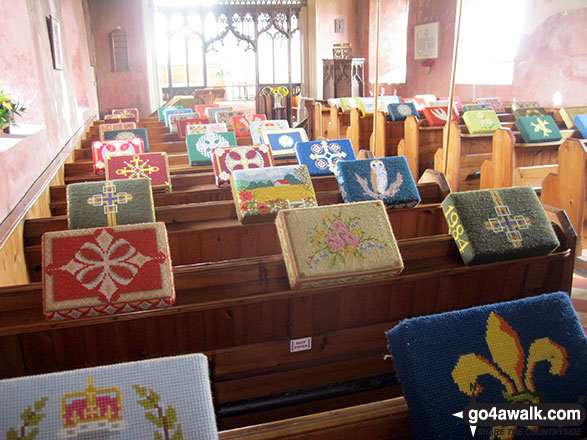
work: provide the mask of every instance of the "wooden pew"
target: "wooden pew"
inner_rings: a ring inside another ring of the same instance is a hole
[[[147,118],[145,119],[141,118],[137,124],[137,128],[146,128],[150,134],[162,134],[169,133],[169,128],[165,126],[165,122],[160,121],[156,118]],[[95,121],[89,131],[90,136],[97,138],[99,134],[99,125],[106,123],[116,123],[103,120]]]
[[[455,123],[452,123],[448,152],[446,176],[453,191],[463,191],[481,188],[480,179],[481,166],[484,162],[491,159],[493,148],[493,136],[486,134],[469,134],[465,126],[460,126]],[[529,167],[539,165],[552,165],[557,163],[558,148],[565,139],[576,134],[574,130],[568,130],[560,129],[564,139],[556,142],[540,143],[523,143],[518,132],[514,133],[517,142],[515,147],[518,166]],[[444,147],[436,152],[434,161],[436,170],[444,172]],[[512,119],[510,114],[501,114],[502,125],[501,130],[509,130],[513,125],[512,120],[504,123],[502,119]],[[498,141],[502,141],[502,137],[498,136]],[[532,178],[529,174],[526,178]]]
[[[404,137],[404,127],[405,125],[403,121],[392,121],[388,115],[381,111],[376,112],[377,124],[377,139],[374,148],[375,157],[398,156],[398,144]]]
[[[463,191],[479,189],[479,173],[482,163],[491,158],[491,135],[483,134],[473,134],[463,133],[460,126],[455,122],[451,122],[451,126],[447,161],[446,176],[452,191]],[[434,155],[434,169],[444,173],[444,160],[445,148],[439,148]],[[446,126],[443,129],[443,136],[446,136]]]
[[[537,144],[521,144],[516,144],[516,139],[510,128],[501,128],[493,135],[491,157],[481,167],[480,189],[516,186],[527,186],[540,187],[544,178],[551,172],[556,172],[557,168],[559,143]],[[542,161],[551,162],[546,164],[538,163]],[[534,164],[531,162],[539,162]]]
[[[397,397],[344,408],[291,418],[219,432],[219,440],[233,440],[245,438],[252,440],[278,440],[294,438],[301,440],[316,440],[328,438],[345,439],[391,440],[396,439],[412,439],[411,421],[406,402],[403,397]]]
[[[339,110],[337,106],[330,106],[330,120],[328,124],[327,131],[327,139],[338,139],[348,137],[347,131],[350,124],[350,112],[343,112]],[[353,148],[358,152],[358,147],[353,144]]]
[[[155,206],[163,206],[176,204],[223,200],[232,200],[232,194],[229,187],[219,188],[215,186],[214,179],[214,175],[209,166],[192,168],[192,174],[171,174],[171,181],[173,188],[173,192],[156,191],[153,193]],[[57,185],[50,188],[50,207],[52,211],[52,215],[66,215],[66,185]],[[312,181],[316,192],[338,190],[338,184],[333,176],[324,176],[320,177],[314,177]],[[86,179],[94,181],[103,180],[102,176],[96,176],[96,178]],[[291,160],[280,160],[277,164],[287,164]],[[439,176],[439,183],[443,184],[444,180],[443,176]]]
[[[421,117],[419,120],[411,116],[404,121],[404,138],[398,143],[398,155],[405,156],[414,177],[417,180],[426,169],[435,169],[444,171],[441,163],[443,159],[443,152],[439,153],[439,157],[436,157],[437,151],[443,148],[443,127],[435,126],[429,126],[426,120]],[[461,125],[461,140],[465,146],[460,151],[468,151],[491,150],[490,142],[483,134],[482,136],[469,134]],[[502,125],[509,126],[513,124],[514,118],[512,114],[508,113],[498,115]],[[448,179],[454,191],[458,190],[454,187],[454,172],[453,179]],[[472,164],[467,164],[470,169]],[[486,147],[482,146],[485,141]]]
[[[177,133],[154,137],[149,136],[149,152],[167,152],[168,154],[179,153],[185,154],[187,152],[186,141],[177,137]],[[92,160],[92,156],[91,143],[99,139],[96,135],[96,138],[90,138],[82,141],[82,148],[75,150],[75,160]],[[241,145],[245,146],[253,144],[251,137],[237,137],[237,145]]]
[[[330,107],[321,102],[315,102],[313,107],[312,116],[312,130],[309,130],[308,135],[310,140],[317,140],[320,138],[328,138],[329,124],[330,126],[331,111]]]
[[[442,127],[429,127],[425,121],[419,120],[413,116],[408,116],[404,122],[404,138],[398,145],[398,155],[402,155],[406,157],[409,166],[416,182],[426,169],[434,169],[434,156],[437,150],[442,147]]]
[[[529,186],[541,188],[540,199],[543,204],[565,210],[579,238],[577,242],[577,263],[582,270],[586,269],[585,260],[581,255],[585,240],[587,213],[586,191],[587,179],[587,148],[585,141],[573,138],[566,139],[560,147],[556,147],[558,156],[558,164],[528,166],[519,164],[519,158],[525,163],[529,162],[527,158],[532,152],[531,147],[520,147],[509,129],[501,129],[494,135],[492,158],[484,163],[481,170],[481,188],[495,188],[515,186]],[[546,147],[535,147],[539,149]]]
[[[587,248],[587,188],[587,141],[576,139],[567,139],[559,149],[559,163],[557,172],[548,174],[542,182],[542,187],[540,198],[543,205],[549,205],[566,211],[577,234],[577,258],[575,264],[582,272],[587,272],[587,256],[583,255],[583,250]]]
[[[104,175],[98,175],[93,172],[93,163],[89,160],[79,160],[72,163],[65,164],[64,172],[66,184],[88,181],[93,181],[104,180]],[[168,155],[168,161],[171,175],[184,174],[192,174],[211,169],[211,166],[198,166],[194,167],[190,166],[187,153],[176,153]],[[278,165],[297,164],[296,158],[289,158],[287,159],[278,159],[274,162]]]
[[[346,137],[350,139],[356,154],[360,149],[370,150],[370,141],[373,128],[373,115],[362,116],[360,111],[357,107],[350,110],[349,119],[350,123],[346,131]]]
[[[240,224],[236,218],[234,204],[231,199],[217,202],[186,204],[175,206],[162,206],[156,208],[156,219],[167,224],[172,261],[178,265],[220,261],[224,260],[277,254],[281,252],[275,227],[272,222],[247,225]],[[424,203],[414,208],[387,210],[396,238],[410,238],[420,236],[443,234],[446,229],[440,204],[447,192],[437,183],[423,183],[418,186]],[[34,281],[41,281],[41,237],[46,232],[67,229],[67,216],[53,216],[55,217],[26,220],[24,229],[25,253],[30,279]],[[325,192],[318,191],[317,195],[319,204],[324,205],[342,202],[339,192],[330,190]],[[335,180],[331,178],[323,178],[318,180],[326,189]],[[231,189],[223,189],[229,193]]]
[[[379,377],[382,385],[365,393],[382,398],[379,388],[394,384],[392,363],[384,358],[386,343],[383,333],[401,319],[519,298],[560,290],[570,292],[576,235],[562,211],[551,214],[561,241],[560,249],[550,255],[471,267],[464,266],[451,235],[441,235],[400,240],[398,244],[405,264],[405,271],[394,279],[323,288],[290,290],[282,255],[276,255],[174,267],[177,302],[172,308],[118,315],[57,322],[47,322],[42,315],[40,283],[0,289],[0,358],[0,377],[11,377],[202,351],[210,358],[213,392],[223,428],[236,427],[229,419],[241,420],[233,408],[240,406],[241,411],[264,408],[258,400],[252,405],[248,399],[277,399],[286,407],[289,399],[310,399],[316,387],[322,387],[321,399],[329,400],[328,386]],[[312,337],[312,350],[291,353],[289,340]],[[344,406],[345,399],[339,399],[338,404]]]

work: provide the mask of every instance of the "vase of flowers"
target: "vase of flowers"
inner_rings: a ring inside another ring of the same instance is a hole
[[[15,116],[22,114],[20,113],[26,110],[24,105],[6,92],[0,89],[0,137],[2,132],[9,133],[10,125],[15,123]]]

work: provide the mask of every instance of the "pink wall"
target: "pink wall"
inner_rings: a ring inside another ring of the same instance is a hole
[[[563,105],[584,105],[587,101],[587,29],[587,8],[574,7],[568,11],[562,10],[573,2],[563,3],[546,0],[532,0],[528,8],[527,21],[516,59],[514,79],[512,86],[476,86],[457,84],[456,93],[464,101],[471,101],[477,97],[488,96],[499,96],[505,102],[511,102],[514,97],[518,100],[536,100],[545,106],[553,106],[552,94],[557,91],[562,94]],[[454,40],[454,27],[457,1],[410,0],[409,6],[407,45],[407,80],[405,84],[384,84],[385,93],[393,93],[395,88],[400,96],[411,96],[424,93],[433,93],[439,96],[448,96]],[[413,60],[414,46],[414,26],[438,21],[440,25],[439,32],[439,55],[429,75],[419,61]],[[380,73],[386,72],[386,51],[393,51],[394,41],[385,25],[394,21],[398,0],[382,0],[381,14]],[[371,59],[375,57],[375,16],[376,0],[371,0],[367,20],[369,32],[368,42],[363,41]],[[374,80],[374,68],[372,62],[368,67],[370,81]]]
[[[0,218],[2,222],[70,138],[88,119],[97,114],[97,100],[92,80],[92,69],[89,64],[82,0],[37,0],[32,2],[0,0],[0,10],[10,12],[0,15],[0,39],[7,50],[0,51],[0,63],[2,74],[0,87],[22,97],[29,109],[17,121],[23,130],[37,127],[28,135],[18,138],[14,135],[7,139],[0,139],[4,147],[9,140],[12,147],[0,153],[0,181],[4,185],[0,195]],[[50,14],[61,20],[64,61],[64,70],[53,69],[46,19]]]
[[[361,2],[353,0],[316,0],[315,4],[316,22],[316,58],[317,76],[316,80],[317,88],[317,96],[322,98],[323,84],[323,59],[333,59],[332,48],[333,44],[338,43],[351,43],[354,58],[359,58],[366,57],[366,52],[362,51],[361,39],[363,34],[365,34],[364,29],[361,25],[361,17],[365,12],[359,7]],[[334,33],[334,19],[343,19],[345,23],[344,33]]]
[[[396,88],[399,96],[412,96],[418,94],[432,93],[438,96],[446,96],[449,91],[450,76],[454,39],[454,25],[456,9],[456,2],[452,1],[418,0],[409,0],[406,72],[406,84],[382,84],[386,94],[392,94]],[[418,25],[439,22],[439,56],[435,61],[430,73],[426,73],[426,69],[421,65],[421,61],[414,60],[414,27]],[[381,8],[380,69],[381,74],[386,71],[385,51],[394,51],[395,40],[386,36],[386,23],[395,21],[397,15],[396,8],[402,8],[402,3],[397,0],[383,0]],[[370,52],[374,59],[375,53],[374,46],[376,0],[370,0],[371,12],[369,19],[370,47]],[[372,64],[369,65],[369,77],[374,80]]]
[[[523,33],[516,58],[513,84],[509,86],[477,86],[457,85],[457,94],[467,99],[484,96],[499,96],[504,102],[510,102],[515,98],[519,101],[537,101],[544,106],[554,106],[553,94],[558,91],[562,96],[562,105],[587,105],[587,24],[587,8],[569,11],[553,9],[547,0],[534,0],[528,12],[528,21],[525,26],[531,32]],[[547,18],[540,22],[540,16]]]
[[[156,105],[151,103],[147,59],[146,34],[146,2],[134,0],[89,0],[92,30],[96,52],[96,68],[101,115],[111,112],[113,108],[138,107],[141,115],[149,115]],[[112,68],[109,35],[116,27],[120,27],[127,33],[130,68],[129,72],[112,72]]]
[[[317,1],[316,8],[318,28],[317,39],[317,50],[319,59],[332,59],[332,46],[336,43],[351,43],[354,57],[365,57],[367,54],[361,53],[359,39],[362,33],[358,18],[361,3],[353,0],[321,0]],[[345,33],[334,33],[334,19],[344,19],[345,23]]]

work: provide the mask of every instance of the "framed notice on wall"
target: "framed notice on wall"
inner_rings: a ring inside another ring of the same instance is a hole
[[[414,59],[417,60],[434,58],[438,58],[438,34],[439,22],[431,23],[415,26],[414,31]]]
[[[49,35],[50,39],[52,56],[54,69],[59,70],[63,70],[63,53],[61,33],[61,25],[60,21],[56,18],[54,16],[50,15],[47,19],[49,30]]]

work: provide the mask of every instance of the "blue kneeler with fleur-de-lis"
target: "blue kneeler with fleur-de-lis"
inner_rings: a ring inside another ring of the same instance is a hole
[[[388,345],[413,422],[412,426],[415,439],[437,439],[468,440],[472,438],[471,427],[464,422],[460,414],[474,398],[477,403],[509,404],[513,403],[528,404],[561,403],[580,404],[584,407],[587,394],[587,339],[567,293],[560,292],[523,299],[405,320],[387,332]],[[552,426],[506,426],[501,427],[477,426],[474,438],[509,440],[529,438],[569,438],[550,435],[548,429],[556,428],[557,423]],[[587,433],[587,424],[572,427],[575,432]]]

